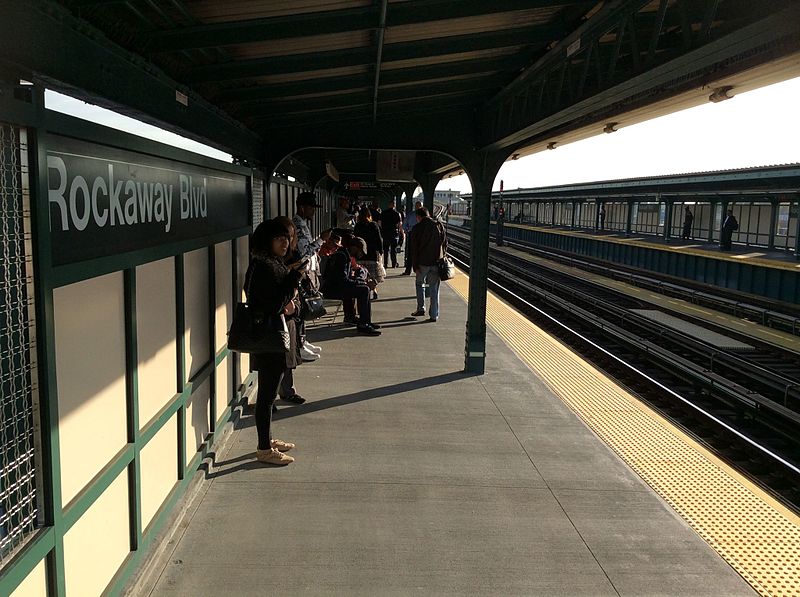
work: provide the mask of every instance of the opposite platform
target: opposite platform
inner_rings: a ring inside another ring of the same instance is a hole
[[[263,595],[267,594],[418,595],[749,595],[752,589],[492,332],[488,334],[487,374],[479,377],[462,374],[466,303],[447,283],[442,288],[442,315],[436,325],[407,317],[415,309],[413,279],[393,274],[381,288],[381,300],[374,304],[375,321],[384,324],[380,338],[356,337],[351,329],[334,326],[310,331],[310,340],[324,347],[322,360],[297,370],[297,388],[309,400],[304,406],[279,406],[274,436],[297,443],[296,463],[282,469],[254,462],[255,432],[251,416],[244,416],[204,482],[203,493],[182,529],[151,595]]]

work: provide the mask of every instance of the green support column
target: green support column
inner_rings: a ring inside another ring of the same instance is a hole
[[[664,236],[665,241],[669,241],[671,234],[671,230],[673,218],[674,205],[674,201],[669,199],[664,199],[665,207],[665,220],[663,238]]]
[[[423,192],[423,204],[426,209],[428,209],[429,213],[433,214],[434,196],[435,189],[441,179],[441,175],[436,175],[426,174],[428,175],[421,176],[422,180],[418,180]]]
[[[775,250],[775,237],[778,213],[778,202],[774,199],[771,200],[770,217],[770,229],[768,241],[768,250],[771,251]]]
[[[709,243],[712,243],[714,239],[715,222],[715,218],[717,206],[717,201],[711,200],[710,203],[710,208],[709,225],[707,239]]]
[[[627,202],[626,219],[626,236],[631,236],[632,232],[632,218],[634,203],[634,201],[630,200]]]
[[[720,229],[720,238],[721,236],[721,227],[725,220],[729,204],[727,200],[722,200],[721,202],[721,206]]]
[[[595,227],[594,225],[595,231],[600,230],[600,212],[602,203],[599,199],[595,199]]]
[[[800,261],[800,217],[797,216],[795,226],[795,235],[796,239],[795,246],[795,259]],[[800,200],[797,203],[797,213],[800,214]],[[791,203],[790,205],[790,222],[791,220]]]
[[[465,372],[483,374],[485,370],[486,342],[486,308],[489,246],[489,233],[491,209],[491,182],[479,185],[473,182],[472,218],[470,224],[471,235],[469,296],[465,354]]]
[[[417,182],[402,185],[406,196],[405,205],[407,213],[414,209],[414,198],[413,200],[414,192],[417,187]]]
[[[52,279],[52,259],[50,237],[47,158],[46,154],[47,136],[43,128],[30,129],[29,146],[30,150],[32,219],[35,232],[33,255],[36,299],[36,324],[39,392],[42,433],[42,504],[45,526],[53,528],[54,544],[46,560],[48,583],[48,596],[53,597],[63,597],[66,593],[63,535],[66,531],[65,526],[61,488],[61,471],[57,377],[56,373],[54,297]],[[38,122],[44,122],[44,89],[38,86],[33,90],[34,104]]]
[[[471,238],[468,313],[466,329],[465,358],[465,373],[483,374],[485,370],[486,348],[486,315],[489,266],[489,235],[492,204],[492,185],[506,156],[498,154],[484,154],[479,156],[480,162],[466,167],[473,189],[472,214],[470,224]]]

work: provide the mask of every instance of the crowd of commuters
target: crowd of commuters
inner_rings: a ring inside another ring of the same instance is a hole
[[[245,277],[245,291],[248,305],[269,317],[283,316],[291,342],[287,354],[251,354],[251,367],[259,374],[255,418],[258,441],[256,456],[260,462],[276,465],[287,465],[295,460],[287,453],[296,445],[272,437],[272,416],[277,398],[295,404],[305,403],[294,386],[294,369],[303,362],[312,362],[320,358],[322,350],[306,339],[302,296],[319,292],[327,299],[341,300],[345,324],[355,325],[358,333],[367,336],[381,335],[380,325],[372,320],[371,302],[378,299],[377,287],[385,279],[387,267],[398,268],[397,250],[405,243],[404,275],[415,271],[417,307],[411,316],[426,316],[425,297],[430,297],[429,321],[436,322],[439,316],[439,284],[438,263],[445,255],[447,244],[445,227],[418,202],[408,216],[397,210],[393,201],[382,211],[375,201],[369,206],[361,206],[342,199],[335,215],[336,227],[313,235],[310,224],[319,206],[313,193],[303,192],[297,198],[294,218],[278,217],[264,222],[255,229],[251,239],[251,261]]]

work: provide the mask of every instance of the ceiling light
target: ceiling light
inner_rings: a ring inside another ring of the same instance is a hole
[[[552,141],[547,144],[547,149],[550,150],[554,150],[556,147],[558,142],[556,141]]]
[[[709,97],[709,101],[716,103],[730,99],[734,97],[727,94],[734,88],[731,86],[721,86],[723,87],[716,88],[713,93]]]
[[[603,132],[609,134],[617,131],[619,129],[615,128],[620,124],[617,122],[610,122],[605,125],[603,129]]]

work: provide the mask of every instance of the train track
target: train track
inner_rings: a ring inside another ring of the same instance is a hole
[[[738,350],[723,350],[675,327],[667,326],[652,317],[653,307],[580,277],[536,266],[527,260],[496,251],[490,255],[489,282],[491,288],[526,314],[539,325],[564,341],[670,419],[793,508],[800,510],[800,358],[762,342],[724,330]],[[468,247],[462,235],[450,233],[450,251],[463,267],[468,268]]]
[[[644,273],[637,269],[584,257],[576,257],[569,253],[551,249],[543,249],[525,241],[504,239],[504,245],[520,249],[548,260],[605,276],[628,284],[701,305],[751,321],[800,336],[800,305],[779,302],[727,289],[715,287],[663,274]],[[451,234],[463,234],[462,229],[451,225],[449,229]]]

